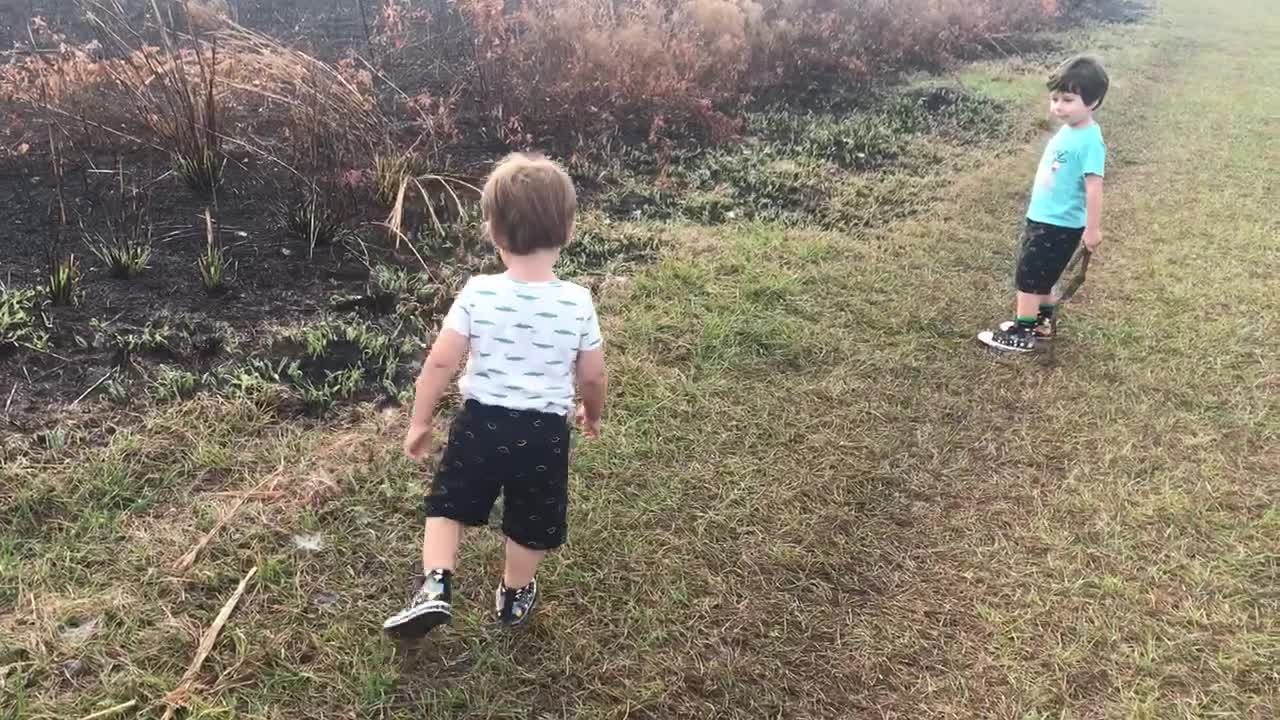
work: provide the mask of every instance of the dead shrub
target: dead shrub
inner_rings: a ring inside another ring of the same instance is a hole
[[[466,20],[476,49],[472,79],[489,107],[497,134],[509,144],[529,143],[533,134],[569,130],[584,133],[625,125],[644,131],[659,123],[695,123],[715,134],[733,126],[723,119],[753,93],[778,86],[806,86],[825,77],[835,83],[866,82],[904,68],[940,68],[957,55],[991,39],[1034,26],[1049,14],[1040,3],[1011,0],[534,0],[514,3],[503,0],[458,0],[457,10]]]

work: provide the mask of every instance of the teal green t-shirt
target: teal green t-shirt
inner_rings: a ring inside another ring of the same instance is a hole
[[[1104,176],[1106,149],[1101,130],[1096,122],[1078,130],[1064,125],[1047,145],[1040,162],[1033,187],[1027,218],[1033,221],[1068,228],[1084,228],[1086,224],[1086,197],[1084,180],[1086,175]]]

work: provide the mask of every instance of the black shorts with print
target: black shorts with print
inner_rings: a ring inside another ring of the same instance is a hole
[[[557,549],[566,539],[570,438],[568,418],[562,415],[506,409],[468,400],[451,426],[448,443],[425,503],[427,517],[445,517],[470,526],[484,526],[500,492],[504,495],[503,533],[520,545],[537,550]]]
[[[1022,292],[1040,295],[1049,295],[1080,243],[1083,233],[1083,228],[1067,228],[1028,220],[1023,234],[1015,281],[1017,289]]]

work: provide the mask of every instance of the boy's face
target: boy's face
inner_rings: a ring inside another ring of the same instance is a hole
[[[1091,116],[1094,107],[1088,106],[1078,94],[1061,91],[1052,91],[1050,97],[1050,112],[1060,121],[1068,125],[1075,126],[1087,121]]]

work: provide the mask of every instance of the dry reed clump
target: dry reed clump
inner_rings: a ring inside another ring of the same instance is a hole
[[[0,68],[0,98],[32,107],[63,124],[69,133],[82,125],[119,137],[143,141],[173,153],[176,173],[199,191],[217,188],[227,153],[233,149],[265,157],[301,175],[350,169],[342,164],[365,158],[384,142],[387,125],[373,95],[373,73],[352,56],[332,65],[234,22],[220,2],[188,3],[186,17],[174,17],[155,4],[144,25],[125,15],[119,6],[85,0],[98,40],[80,47],[64,46],[60,54],[24,58]],[[427,106],[427,119],[442,125],[440,108]]]
[[[386,142],[408,143],[435,168],[444,149],[461,140],[499,140],[517,147],[556,138],[618,133],[659,138],[661,133],[699,128],[712,140],[735,132],[742,105],[754,97],[874,81],[906,68],[939,68],[958,55],[999,46],[1001,38],[1032,28],[1063,11],[1062,0],[613,0],[462,0],[416,4],[393,0],[367,4],[370,37],[332,65],[239,24],[223,0],[195,0],[148,11],[146,29],[136,29],[108,3],[86,0],[103,31],[95,47],[67,48],[60,57],[23,58],[0,69],[0,94],[10,99],[46,105],[71,118],[111,118],[100,124],[140,136],[148,129],[168,147],[193,145],[191,156],[217,155],[223,143],[264,152],[305,173],[308,157],[370,157],[386,149]],[[102,101],[122,90],[133,99],[131,117],[118,121],[122,104]],[[467,113],[483,115],[484,123],[458,122]]]
[[[903,68],[943,66],[951,57],[986,43],[989,38],[1035,27],[1051,13],[1039,4],[1005,0],[632,0],[617,3],[598,0],[529,0],[514,6],[501,0],[460,0],[457,4],[477,47],[473,77],[510,141],[519,141],[529,130],[571,126],[576,130],[626,121],[646,128],[660,118],[701,121],[723,129],[724,113],[762,88],[810,84],[826,78],[836,81],[868,81]]]

